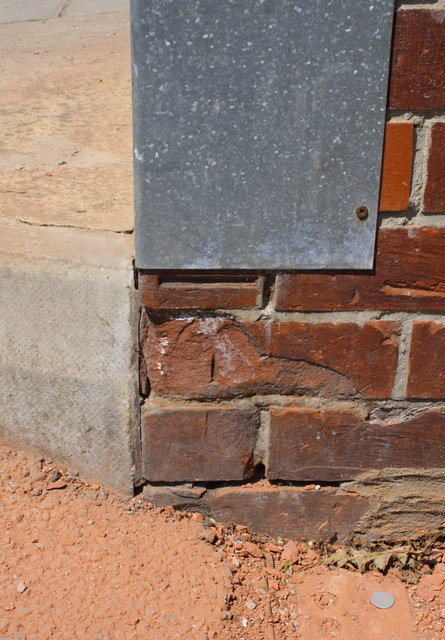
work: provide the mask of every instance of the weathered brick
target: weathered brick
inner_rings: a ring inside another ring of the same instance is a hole
[[[220,406],[216,407],[205,406],[194,407],[185,406],[181,408],[143,408],[141,418],[143,475],[146,480],[171,482],[184,481],[216,481],[243,480],[253,473],[253,455],[259,424],[259,411],[253,407],[237,408]]]
[[[386,126],[380,198],[379,209],[383,211],[404,211],[408,209],[410,190],[413,155],[414,126],[412,122],[389,122]]]
[[[280,536],[295,539],[314,539],[320,536],[326,539],[336,538],[342,540],[353,532],[368,506],[368,499],[339,489],[323,488],[318,491],[307,491],[298,487],[271,487],[256,485],[249,488],[230,488],[218,489],[207,496],[207,502],[214,517],[226,523],[238,523],[247,526],[254,531],[272,536]]]
[[[392,66],[390,76],[389,107],[396,109],[445,109],[445,76],[443,68],[445,56],[445,10],[433,7],[429,9],[409,9],[400,11],[396,14],[392,58]]]
[[[322,323],[316,324],[292,322],[279,322],[271,324],[257,323],[246,323],[246,327],[255,340],[270,357],[302,361],[332,371],[349,379],[357,391],[367,396],[380,397],[388,397],[392,392],[399,342],[400,326],[399,322],[373,321],[362,325],[351,322],[339,323]]]
[[[445,311],[445,229],[429,227],[407,227],[395,229],[381,229],[378,234],[377,243],[377,254],[375,272],[369,274],[315,273],[282,274],[277,277],[276,309],[281,310],[316,311],[340,310],[380,310]]]
[[[240,276],[190,275],[186,276],[181,280],[179,275],[161,278],[156,275],[149,275],[142,273],[139,276],[139,288],[143,305],[150,309],[234,309],[255,308],[261,304],[264,278],[260,276]]]
[[[428,160],[426,186],[424,196],[424,208],[426,212],[437,213],[445,213],[445,123],[436,123],[432,126],[431,139]]]
[[[445,456],[445,409],[427,411],[409,420],[366,421],[352,411],[318,410],[307,408],[287,408],[275,407],[271,409],[270,442],[267,476],[275,480],[335,481],[352,479],[358,474],[372,469],[397,468],[423,468],[444,466]]]
[[[172,506],[179,510],[194,511],[204,511],[203,505],[206,503],[202,499],[206,492],[204,487],[196,487],[190,488],[179,485],[153,485],[145,484],[143,490],[143,496],[145,500],[160,508],[168,506]]]
[[[396,366],[400,326],[397,322],[370,322],[363,325],[355,323],[326,323],[316,324],[293,322],[271,323],[254,322],[242,323],[230,319],[209,317],[184,320],[172,320],[159,324],[146,323],[141,332],[142,348],[152,389],[159,394],[196,399],[222,398],[274,393],[323,395],[348,397],[362,394],[368,397],[385,398],[391,394]]]
[[[414,322],[409,360],[407,391],[407,397],[421,399],[445,399],[445,324],[441,322],[418,321]]]

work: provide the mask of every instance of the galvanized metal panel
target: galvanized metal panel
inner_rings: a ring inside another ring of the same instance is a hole
[[[372,267],[373,260],[393,10],[392,0],[133,0],[132,9],[136,234],[137,267],[149,269],[359,269]],[[369,217],[361,222],[353,213],[360,204],[369,208]]]

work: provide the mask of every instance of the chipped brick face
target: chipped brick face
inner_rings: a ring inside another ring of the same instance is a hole
[[[353,532],[376,536],[409,535],[412,530],[430,530],[445,519],[445,168],[445,11],[441,2],[421,5],[397,3],[380,195],[380,216],[374,270],[358,272],[321,272],[263,273],[230,272],[138,274],[141,303],[140,345],[142,475],[149,498],[158,505],[200,510],[228,522],[239,522],[269,535],[314,538],[321,529],[323,537],[341,539]],[[317,483],[338,485],[314,489]]]
[[[170,320],[160,324],[150,324],[144,347],[144,358],[147,365],[152,389],[160,395],[203,400],[271,394],[284,394],[349,397],[389,397],[394,383],[400,327],[398,322],[370,322],[362,326],[355,323],[312,323],[282,322],[273,323],[253,322],[243,323],[223,318],[204,317],[187,320]]]

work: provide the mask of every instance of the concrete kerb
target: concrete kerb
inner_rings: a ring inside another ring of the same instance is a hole
[[[98,231],[33,226],[3,219],[0,223],[0,295],[1,321],[0,402],[3,409],[0,419],[0,439],[7,444],[40,453],[96,482],[123,493],[132,494],[134,483],[134,464],[138,425],[137,321],[138,307],[133,275],[133,249],[131,236]]]

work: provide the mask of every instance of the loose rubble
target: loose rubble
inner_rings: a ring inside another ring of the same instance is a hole
[[[276,539],[255,535],[242,525],[225,526],[201,514],[175,511],[172,507],[156,508],[138,496],[125,499],[58,467],[49,460],[0,447],[0,486],[2,492],[0,546],[0,636],[22,640],[61,639],[116,640],[160,640],[178,638],[186,640],[325,640],[330,637],[399,640],[440,640],[445,632],[445,560],[442,548],[435,549],[429,561],[419,568],[417,584],[403,583],[401,570],[393,567],[385,575],[374,569],[363,575],[353,567],[335,568],[323,564],[318,543]],[[394,607],[379,611],[371,602],[372,593],[383,590],[394,596]]]

